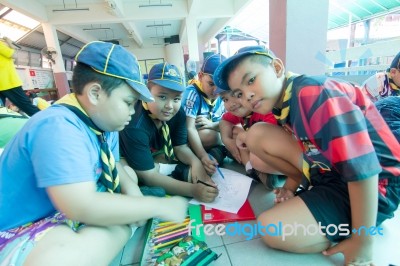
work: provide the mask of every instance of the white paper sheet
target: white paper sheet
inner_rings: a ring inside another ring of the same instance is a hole
[[[237,213],[243,205],[247,198],[249,191],[251,185],[252,179],[244,175],[234,171],[224,168],[220,168],[221,171],[225,178],[222,178],[218,171],[211,177],[213,181],[217,184],[219,190],[219,194],[213,203],[208,203],[200,202],[194,199],[193,199],[188,203],[195,204],[202,204],[208,207],[216,209],[233,213]]]

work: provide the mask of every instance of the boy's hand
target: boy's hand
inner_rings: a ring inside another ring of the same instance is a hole
[[[246,132],[241,132],[237,135],[236,140],[236,144],[239,149],[247,149],[246,140]]]
[[[198,160],[194,163],[191,166],[191,171],[192,183],[196,184],[198,180],[204,180],[208,178],[210,178],[209,177],[202,163]]]
[[[373,247],[373,239],[369,237],[370,238],[361,237],[353,235],[353,236],[340,242],[340,243],[334,246],[329,248],[325,251],[323,251],[323,254],[328,256],[333,255],[337,253],[343,253],[345,260],[345,265],[360,266],[374,266],[373,261],[372,255]]]
[[[201,183],[193,184],[194,188],[193,189],[193,194],[195,199],[202,202],[213,202],[218,195],[218,188],[213,183],[209,182],[207,182],[208,185],[203,184]]]
[[[185,198],[178,196],[173,196],[171,197],[163,198],[159,198],[164,202],[160,205],[164,207],[162,207],[162,213],[158,217],[164,220],[178,223],[183,221],[186,217],[187,216],[188,202]]]
[[[195,124],[196,128],[201,129],[208,129],[206,128],[212,129],[213,127],[213,122],[209,120],[204,116],[197,116],[195,120]]]
[[[213,158],[211,159],[208,154],[205,154],[202,158],[201,156],[201,161],[207,173],[210,175],[214,174],[216,171],[216,165],[218,165],[218,162]]]

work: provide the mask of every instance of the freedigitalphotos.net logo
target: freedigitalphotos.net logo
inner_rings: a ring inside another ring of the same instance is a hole
[[[287,237],[300,235],[307,236],[313,236],[319,234],[323,236],[329,235],[330,236],[336,235],[343,236],[347,236],[351,234],[377,236],[383,236],[383,228],[379,226],[374,226],[368,227],[362,226],[358,228],[350,228],[349,224],[338,224],[340,225],[331,224],[324,226],[319,223],[306,225],[298,223],[290,224],[284,224],[281,222],[263,225],[259,222],[254,224],[244,223],[238,223],[238,222],[227,224],[204,224],[192,225],[195,220],[190,220],[188,227],[190,236],[192,234],[199,235],[202,229],[207,236],[217,235],[222,236],[226,235],[233,236],[239,236],[241,235],[246,236],[246,240],[249,240],[253,238],[257,235],[263,236],[268,235],[270,236],[281,237],[284,242]]]

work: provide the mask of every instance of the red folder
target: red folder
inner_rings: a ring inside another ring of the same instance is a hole
[[[201,209],[203,222],[204,224],[215,223],[222,223],[238,221],[255,220],[256,218],[252,208],[247,198],[245,202],[243,205],[239,210],[237,214],[223,211],[216,209],[210,208],[203,205],[201,205]]]

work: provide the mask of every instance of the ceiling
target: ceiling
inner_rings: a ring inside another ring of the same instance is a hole
[[[61,49],[63,55],[72,58],[84,43],[93,40],[108,40],[117,41],[123,46],[133,49],[142,49],[159,47],[177,39],[173,37],[179,36],[179,40],[183,45],[187,44],[187,23],[195,23],[197,28],[198,44],[205,44],[228,25],[238,29],[243,32],[262,40],[268,43],[268,0],[134,0],[0,0],[0,3],[39,21],[52,24],[56,27]],[[328,29],[346,26],[349,24],[392,12],[400,12],[400,0],[330,0],[328,22]],[[19,40],[19,44],[36,49],[40,49],[46,46],[42,28],[40,25],[39,27]]]

